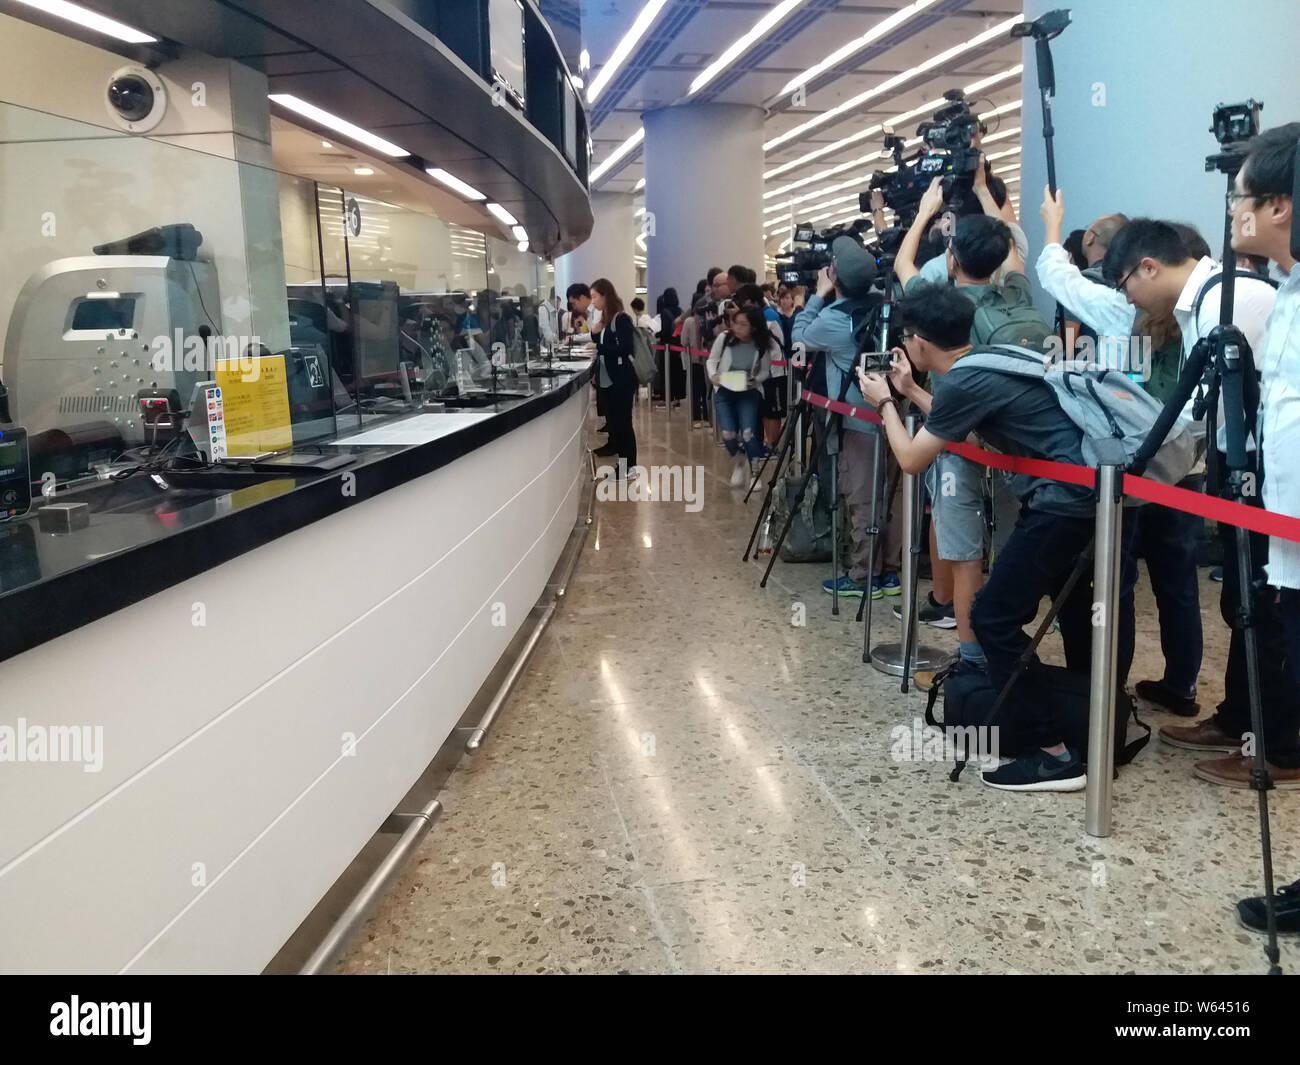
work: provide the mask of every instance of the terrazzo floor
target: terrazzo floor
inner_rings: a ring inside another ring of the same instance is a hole
[[[954,785],[943,762],[894,760],[894,728],[922,715],[925,696],[861,663],[861,632],[850,601],[836,618],[820,586],[828,567],[778,564],[766,591],[759,588],[760,564],[740,559],[759,501],[727,486],[728,462],[710,434],[641,405],[636,414],[641,463],[704,466],[703,509],[691,514],[682,502],[601,502],[570,590],[483,749],[453,774],[442,796],[445,812],[336,968],[341,973],[760,973],[780,972],[1143,973],[1263,972],[1262,939],[1237,926],[1232,903],[1261,884],[1255,797],[1197,781],[1190,772],[1197,755],[1154,742],[1115,781],[1112,835],[1102,839],[1084,833],[1084,793],[1016,795],[985,788],[974,766]],[[1276,869],[1281,884],[1300,876],[1300,791],[1271,795]],[[1219,699],[1226,642],[1217,611],[1218,586],[1203,580],[1206,650],[1200,696],[1207,713]],[[1156,620],[1144,574],[1140,588],[1136,680],[1162,672]],[[874,642],[898,638],[887,599],[876,614]],[[924,642],[955,651],[955,633],[922,628]],[[1300,941],[1282,945],[1284,969],[1300,967]],[[1059,637],[1050,636],[1043,657],[1059,660]]]

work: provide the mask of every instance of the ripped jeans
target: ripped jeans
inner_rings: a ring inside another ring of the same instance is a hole
[[[759,417],[763,398],[762,394],[753,388],[741,393],[718,387],[714,394],[715,414],[723,442],[729,454],[734,457],[743,449],[751,460],[761,458],[763,454],[763,446],[758,434]]]

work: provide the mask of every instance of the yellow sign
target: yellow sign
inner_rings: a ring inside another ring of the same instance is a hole
[[[228,455],[232,456],[251,455],[286,449],[293,444],[284,356],[263,355],[254,360],[216,362],[216,382],[222,391]]]

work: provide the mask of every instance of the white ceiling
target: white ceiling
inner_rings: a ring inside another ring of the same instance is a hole
[[[777,95],[790,80],[907,5],[910,1],[805,0],[692,99],[764,105],[770,109],[765,124],[769,141],[949,49],[962,44],[1023,11],[1023,0],[941,0],[883,39],[903,38],[887,47],[875,43],[809,85],[802,108]],[[591,106],[595,168],[639,128],[642,111],[684,102],[694,77],[776,5],[778,0],[669,0],[620,71]],[[1022,63],[1022,44],[1001,33],[985,45],[951,59],[765,153],[767,171],[938,98],[944,90],[968,86]],[[581,37],[593,64],[586,76],[589,85],[644,5],[644,0],[582,0]],[[768,179],[768,193],[787,183],[864,156],[881,147],[881,133],[875,133]],[[981,113],[1020,100],[1020,77],[1015,74],[975,94]],[[592,188],[630,192],[645,173],[639,153]],[[1018,163],[1019,132],[990,143],[988,152],[1014,151],[994,164],[995,168]],[[1021,126],[1021,112],[1014,110],[990,121],[990,136]],[[854,168],[799,190],[803,194],[870,171],[871,167]],[[922,115],[901,123],[898,131],[911,138]],[[666,41],[658,39],[672,20],[682,23]],[[763,57],[760,51],[785,35],[790,37]],[[632,77],[627,72],[632,66],[646,68]],[[1031,100],[1032,123],[1037,117],[1037,103]],[[789,199],[786,193],[768,203]]]

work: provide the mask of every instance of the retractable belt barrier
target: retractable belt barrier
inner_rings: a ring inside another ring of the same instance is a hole
[[[1229,525],[1242,527],[1254,532],[1294,542],[1300,542],[1300,519],[1162,483],[1146,477],[1124,473],[1122,494]],[[1097,472],[1091,467],[996,453],[964,443],[945,443],[945,449],[985,467],[1093,488]],[[803,395],[813,405],[865,423],[882,426],[882,418],[873,410],[838,401],[806,390]]]

